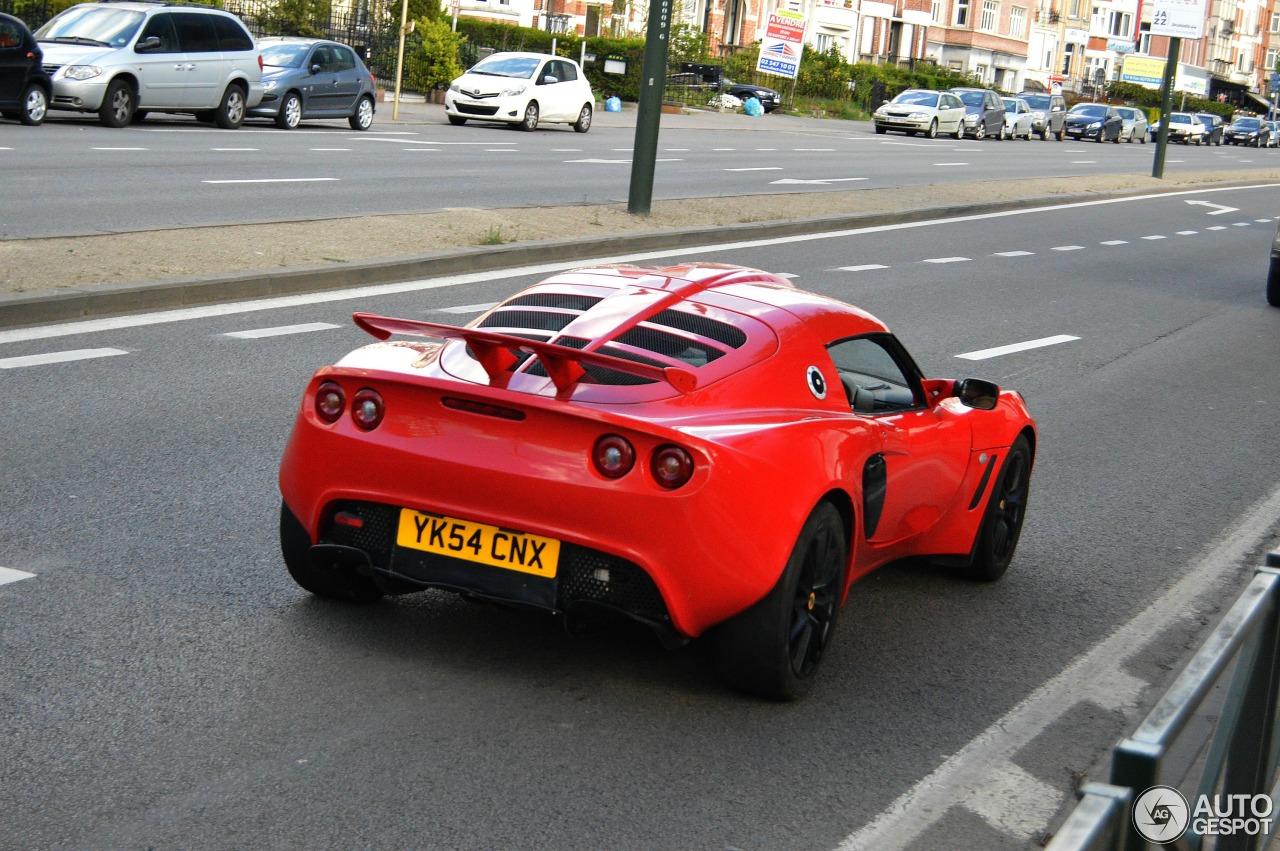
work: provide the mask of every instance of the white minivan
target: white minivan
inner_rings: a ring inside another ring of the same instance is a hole
[[[150,112],[189,113],[227,129],[239,127],[247,110],[257,105],[263,96],[261,59],[253,38],[238,18],[221,10],[204,7],[166,5],[160,2],[117,2],[85,3],[69,7],[46,23],[36,33],[53,86],[50,109],[97,113],[103,125],[120,128]]]

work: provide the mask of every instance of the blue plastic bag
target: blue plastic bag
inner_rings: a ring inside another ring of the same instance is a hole
[[[621,112],[621,102],[619,98],[615,96],[606,99],[605,104],[605,112]]]
[[[743,111],[750,116],[762,116],[764,112],[761,102],[756,97],[749,97],[744,101]]]

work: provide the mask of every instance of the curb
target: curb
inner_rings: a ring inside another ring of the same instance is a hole
[[[330,290],[561,261],[585,261],[628,253],[695,247],[709,243],[754,240],[921,221],[928,219],[1012,211],[1046,202],[1065,203],[1080,199],[1101,200],[1151,194],[1150,189],[1030,197],[1014,201],[918,208],[891,213],[863,213],[803,219],[791,219],[620,235],[603,238],[546,240],[478,248],[463,248],[423,254],[344,263],[340,266],[314,264],[264,272],[178,278],[160,281],[73,287],[31,294],[17,293],[0,295],[0,327],[8,328],[79,319]],[[1204,185],[1227,186],[1248,183],[1234,181]]]

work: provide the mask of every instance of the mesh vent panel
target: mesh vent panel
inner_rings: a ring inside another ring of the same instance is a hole
[[[735,349],[741,347],[746,341],[746,334],[741,330],[731,325],[700,315],[674,310],[666,310],[647,320],[651,323],[663,325],[715,340]]]

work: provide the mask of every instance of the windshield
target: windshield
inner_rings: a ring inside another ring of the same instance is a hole
[[[895,97],[893,102],[898,104],[917,105],[936,107],[938,106],[939,95],[935,92],[919,91],[910,91],[902,93]]]
[[[1028,95],[1023,98],[1032,109],[1045,110],[1050,108],[1050,98],[1046,95]]]
[[[1106,113],[1106,107],[1099,104],[1078,104],[1070,109],[1070,114],[1075,115],[1081,115],[1089,117],[1104,117]]]
[[[483,60],[472,68],[468,73],[527,79],[531,78],[541,63],[541,59],[537,57],[509,56],[496,55]]]
[[[1183,124],[1189,124],[1193,123],[1191,116],[1187,114],[1175,113],[1170,116],[1170,123]]]
[[[78,44],[91,44],[114,47],[123,47],[131,41],[143,22],[144,13],[132,10],[95,6],[76,6],[65,11],[49,21],[37,31],[36,36],[39,41]]]
[[[261,55],[264,66],[291,68],[299,68],[307,55],[310,45],[303,43],[280,43],[264,46],[261,51]]]
[[[983,105],[984,93],[980,91],[971,91],[969,92],[958,92],[957,94],[966,106],[976,106],[980,107]]]
[[[1238,128],[1251,130],[1260,128],[1260,120],[1256,118],[1239,118],[1234,123]]]
[[[1016,113],[1021,111],[1018,105],[1017,100],[1013,98],[1003,98],[1002,100],[1005,107],[1008,112]]]

